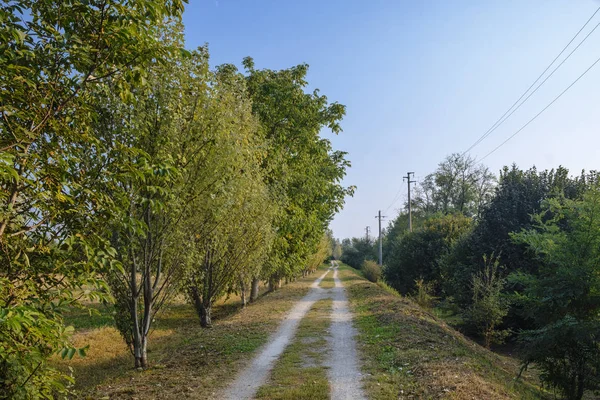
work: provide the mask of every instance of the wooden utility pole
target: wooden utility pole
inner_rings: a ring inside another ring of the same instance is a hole
[[[414,172],[407,172],[407,176],[402,178],[404,179],[402,180],[406,180],[408,185],[408,215],[409,227],[409,231],[412,232],[412,221],[411,202],[411,195],[410,193],[411,183],[415,183],[417,181],[411,181],[411,175],[415,176],[414,175]]]
[[[381,224],[382,218],[384,218],[386,217],[381,215],[381,210],[379,210],[378,215],[374,217],[379,219],[379,265],[382,266],[382,231]]]

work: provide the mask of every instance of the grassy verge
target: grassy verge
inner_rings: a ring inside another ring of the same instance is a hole
[[[230,381],[234,378],[236,373],[252,357],[252,353],[265,343],[292,305],[308,292],[309,286],[324,269],[320,269],[317,273],[289,284],[275,292],[264,295],[255,303],[241,310],[238,298],[232,298],[218,305],[215,310],[213,329],[202,329],[192,307],[181,301],[165,310],[156,320],[149,347],[150,368],[140,372],[133,370],[133,360],[122,339],[110,321],[111,309],[99,307],[100,315],[92,315],[76,310],[67,316],[67,321],[77,327],[73,340],[76,346],[90,345],[87,357],[70,360],[56,359],[52,361],[61,368],[72,368],[76,383],[77,398],[92,399],[108,398],[113,399],[144,399],[211,398]]]
[[[544,399],[551,398],[539,388],[537,379],[528,373],[519,380],[515,379],[519,370],[518,361],[491,352],[471,341],[408,299],[395,295],[388,290],[365,280],[349,267],[343,266],[340,272],[340,278],[346,287],[355,316],[355,323],[359,333],[359,349],[362,356],[366,391],[370,399]]]
[[[327,289],[332,288],[335,286],[335,282],[333,278],[333,271],[332,271],[327,274],[327,276],[320,282],[319,286],[322,288]]]
[[[270,381],[259,389],[256,399],[282,400],[328,400],[330,391],[326,368],[323,364],[325,356],[328,350],[327,331],[330,325],[330,316],[332,303],[331,299],[317,301],[312,308],[302,320],[300,324],[294,340],[286,349],[272,371]]]

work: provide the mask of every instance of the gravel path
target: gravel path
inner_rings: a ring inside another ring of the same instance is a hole
[[[233,400],[252,399],[258,390],[266,381],[276,361],[282,353],[293,337],[301,320],[309,310],[315,302],[321,299],[327,294],[325,289],[319,287],[320,282],[329,272],[329,270],[312,283],[310,292],[294,306],[275,333],[269,340],[268,344],[264,347],[250,365],[245,368],[242,372],[228,388],[224,394],[224,399]]]
[[[331,400],[361,400],[366,398],[361,387],[361,376],[357,354],[355,337],[356,331],[352,324],[352,315],[350,311],[344,287],[337,276],[337,263],[332,261],[333,275],[335,288],[325,289],[319,287],[320,282],[330,272],[331,268],[312,283],[310,292],[294,306],[266,345],[253,360],[237,377],[227,389],[222,398],[232,400],[252,399],[260,387],[265,384],[274,365],[294,336],[300,322],[316,301],[327,298],[333,298],[329,343],[330,347],[325,365],[329,367],[328,373],[331,389]]]
[[[334,270],[334,275],[335,287],[332,289],[333,293],[333,306],[330,344],[333,352],[326,363],[330,368],[328,372],[331,388],[331,400],[354,399],[358,400],[366,398],[361,387],[361,375],[359,365],[355,339],[356,331],[352,324],[352,317],[344,287],[337,276],[337,264]]]

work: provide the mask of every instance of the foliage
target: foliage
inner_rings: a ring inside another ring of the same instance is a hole
[[[562,195],[574,199],[580,197],[590,183],[596,180],[596,173],[583,174],[576,178],[570,178],[566,169],[561,167],[555,170],[539,171],[534,168],[522,170],[513,165],[502,170],[494,196],[484,209],[471,234],[458,242],[449,256],[443,260],[447,278],[444,288],[448,296],[454,297],[458,304],[465,308],[471,304],[472,292],[464,289],[470,287],[472,275],[482,268],[483,255],[495,254],[501,257],[506,274],[519,271],[536,274],[537,264],[524,244],[512,241],[509,233],[532,228],[531,214],[540,213],[543,200]],[[515,329],[526,324],[513,310],[508,317],[510,323]],[[520,286],[508,281],[506,289],[511,292],[520,290]]]
[[[107,81],[113,81],[116,93],[127,96],[129,83],[142,78],[144,64],[151,59],[161,59],[166,47],[157,39],[156,30],[166,19],[177,19],[183,9],[181,1],[160,2],[155,0],[102,2],[74,1],[67,2],[16,0],[0,4],[0,86],[4,88],[0,93],[0,277],[2,284],[0,303],[1,326],[0,345],[1,396],[15,398],[49,398],[58,393],[65,393],[69,378],[48,366],[47,357],[58,352],[71,357],[75,351],[67,347],[70,330],[64,326],[61,316],[66,307],[86,298],[108,300],[106,286],[97,273],[119,267],[113,262],[114,250],[100,232],[111,210],[111,203],[94,189],[102,177],[84,169],[80,163],[88,148],[96,142],[89,129],[96,116],[95,101],[91,88]]]
[[[433,302],[438,299],[434,295],[434,285],[430,282],[426,282],[422,279],[416,279],[414,284],[415,288],[412,295],[413,300],[422,307],[426,309],[430,309],[433,305]]]
[[[435,293],[439,293],[439,289],[444,277],[444,272],[440,266],[440,259],[449,252],[456,241],[470,229],[471,223],[470,219],[460,214],[454,215],[438,215],[425,222],[423,227],[395,238],[393,242],[389,244],[391,248],[385,263],[384,275],[386,282],[401,293],[405,295],[415,290],[415,281],[421,279],[432,284]]]
[[[331,232],[329,229],[323,236],[315,252],[307,261],[304,276],[308,273],[312,273],[328,258],[332,257],[332,244],[335,242],[331,236]]]
[[[344,263],[356,269],[360,269],[363,264],[366,260],[377,260],[377,255],[376,244],[361,238],[353,238],[351,239],[344,239],[341,244],[342,249],[342,253],[340,260]]]
[[[497,330],[504,318],[508,313],[509,304],[502,293],[506,280],[500,277],[500,271],[501,267],[498,259],[491,255],[490,257],[484,256],[484,268],[472,276],[472,286],[473,300],[471,305],[465,312],[464,319],[467,325],[472,326],[476,332],[484,338],[485,347],[489,348],[492,343],[502,343],[505,338],[510,332],[507,330]]]
[[[543,202],[543,211],[533,216],[534,228],[512,234],[513,241],[526,245],[533,254],[538,264],[535,274],[523,272],[513,275],[513,280],[524,286],[520,300],[526,317],[534,321],[534,328],[521,332],[520,339],[524,342],[523,362],[525,367],[532,363],[542,370],[541,378],[548,384],[561,390],[568,399],[581,399],[586,389],[598,389],[600,385],[600,270],[600,186],[591,187],[578,201],[556,196]]]
[[[272,222],[277,209],[272,205],[271,195],[264,181],[263,171],[260,164],[264,156],[264,142],[257,132],[257,123],[251,112],[251,105],[246,94],[246,82],[236,71],[228,66],[219,67],[212,86],[214,93],[209,101],[204,118],[209,123],[198,132],[198,140],[211,140],[204,150],[204,159],[199,159],[196,169],[200,185],[196,185],[197,193],[191,203],[191,213],[183,224],[185,236],[194,237],[189,249],[189,266],[186,277],[187,291],[200,317],[202,326],[211,326],[210,314],[213,303],[239,283],[239,290],[245,291],[251,277],[257,274],[271,247],[273,237]]]
[[[416,187],[415,195],[412,201],[412,205],[417,214],[421,213],[427,216],[440,212],[444,214],[453,213],[460,213],[470,217],[479,215],[484,206],[492,197],[495,178],[488,168],[475,162],[470,156],[454,153],[441,162],[435,172],[426,176],[424,180]]]
[[[382,274],[381,268],[376,262],[369,260],[365,260],[363,264],[361,269],[365,278],[374,283],[378,282]]]
[[[345,196],[353,194],[353,187],[345,188],[340,183],[350,165],[345,152],[333,150],[330,141],[319,136],[321,129],[328,128],[337,135],[341,130],[340,122],[345,113],[345,107],[337,102],[329,104],[326,96],[320,95],[318,90],[306,94],[308,65],[304,64],[280,71],[255,69],[253,60],[248,57],[243,62],[247,75],[247,85],[251,100],[253,112],[260,122],[260,131],[266,140],[267,152],[262,165],[265,172],[264,176],[278,209],[274,224],[276,234],[271,251],[262,271],[262,276],[274,282],[284,277],[295,277],[302,271],[309,257],[314,253],[331,218],[343,205]]]

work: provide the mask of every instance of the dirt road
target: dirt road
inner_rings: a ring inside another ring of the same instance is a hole
[[[337,276],[337,263],[333,260],[331,268],[319,277],[312,285],[308,294],[295,304],[277,330],[248,366],[241,372],[223,394],[222,398],[234,400],[247,399],[252,399],[260,387],[268,382],[269,376],[274,364],[294,337],[300,322],[316,301],[323,299],[332,298],[333,302],[331,317],[330,335],[328,339],[329,349],[325,363],[328,367],[328,376],[330,384],[330,398],[334,400],[351,399],[365,399],[361,384],[361,376],[355,340],[356,332],[352,324],[352,317],[344,287]],[[329,273],[333,273],[335,287],[330,289],[319,287],[320,283]]]

